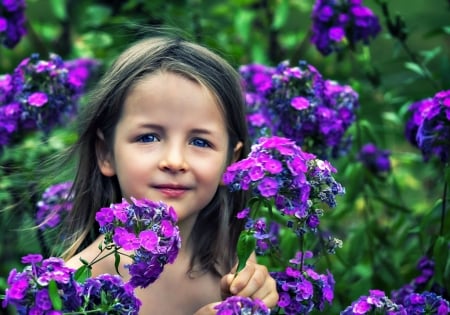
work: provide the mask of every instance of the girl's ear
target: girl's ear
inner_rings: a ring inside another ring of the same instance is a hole
[[[240,140],[236,145],[234,149],[233,150],[233,157],[231,162],[233,163],[237,161],[239,158],[240,157],[243,146],[243,144]]]
[[[95,147],[98,167],[99,167],[101,173],[105,176],[110,177],[115,175],[115,171],[114,162],[112,157],[112,153],[110,151],[106,142],[103,134],[101,130],[96,131],[97,137]]]

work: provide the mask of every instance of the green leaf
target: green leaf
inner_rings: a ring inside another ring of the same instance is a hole
[[[406,62],[405,64],[405,68],[406,68],[419,75],[420,76],[425,76],[425,74],[421,66],[416,63],[410,62]]]
[[[62,300],[60,296],[59,297],[58,288],[56,282],[53,278],[51,281],[50,279],[48,286],[48,290],[50,298],[52,305],[55,310],[61,310],[62,308]]]
[[[290,8],[289,1],[287,0],[283,0],[278,3],[278,4],[275,9],[273,22],[272,23],[272,28],[276,30],[278,30],[285,25],[288,17]]]
[[[449,259],[449,252],[448,250],[449,242],[445,237],[439,236],[436,240],[433,250],[433,255],[435,263],[435,275],[436,281],[442,285],[444,284],[445,279],[444,275],[446,268],[447,263]]]
[[[116,272],[120,275],[119,269],[120,261],[120,255],[116,249],[114,252],[114,257],[115,259],[114,264]]]
[[[255,249],[256,245],[256,238],[254,237],[254,233],[251,231],[245,230],[241,232],[241,233],[238,240],[237,246],[238,266],[236,271],[236,275],[244,268],[248,259]]]
[[[92,273],[91,268],[89,265],[84,265],[77,269],[74,275],[74,278],[77,282],[82,283],[88,278],[91,277]]]
[[[67,17],[66,6],[65,8],[66,1],[55,0],[51,0],[51,7],[56,17],[61,20],[65,20]]]

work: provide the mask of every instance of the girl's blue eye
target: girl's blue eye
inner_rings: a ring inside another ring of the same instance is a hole
[[[137,139],[138,142],[141,142],[146,143],[159,141],[159,140],[156,135],[152,134],[144,134],[146,135],[139,136]]]
[[[191,141],[191,143],[192,145],[200,147],[210,147],[210,146],[209,142],[203,139],[199,138],[196,138]]]

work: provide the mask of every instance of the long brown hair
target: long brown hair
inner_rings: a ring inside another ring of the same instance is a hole
[[[79,118],[79,139],[67,154],[77,157],[76,170],[73,187],[73,207],[67,219],[63,233],[69,248],[64,252],[64,258],[69,258],[86,246],[98,235],[95,219],[95,214],[98,209],[120,201],[122,197],[116,176],[106,177],[102,175],[98,167],[95,146],[98,139],[98,129],[103,133],[106,145],[112,145],[115,127],[120,117],[125,99],[129,90],[144,76],[157,71],[170,71],[195,81],[209,89],[216,98],[226,120],[229,139],[228,150],[228,162],[230,163],[235,145],[240,141],[244,144],[238,160],[248,155],[249,145],[248,133],[245,118],[245,105],[239,74],[226,60],[210,50],[198,44],[180,39],[167,37],[154,37],[141,40],[130,47],[121,54],[105,74],[97,86],[90,94],[88,103],[84,106]],[[185,240],[193,249],[191,260],[191,271],[211,271],[219,275],[224,272],[217,267],[229,268],[236,262],[235,252],[238,235],[243,228],[243,223],[235,217],[237,212],[244,208],[247,194],[240,192],[230,193],[227,187],[219,186],[213,199],[200,213],[195,223],[189,240]]]

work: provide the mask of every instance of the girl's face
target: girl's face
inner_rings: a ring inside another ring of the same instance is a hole
[[[106,152],[104,143],[97,146],[98,152],[98,161],[102,174],[106,176],[116,175],[124,198],[146,198],[156,201],[162,201],[174,207],[178,215],[180,227],[183,221],[194,223],[197,215],[212,199],[221,181],[222,175],[227,165],[228,137],[224,118],[212,94],[205,88],[195,82],[170,72],[162,72],[145,77],[129,92],[124,105],[123,112],[116,127],[112,150]],[[241,144],[235,147],[235,155],[239,151]]]

